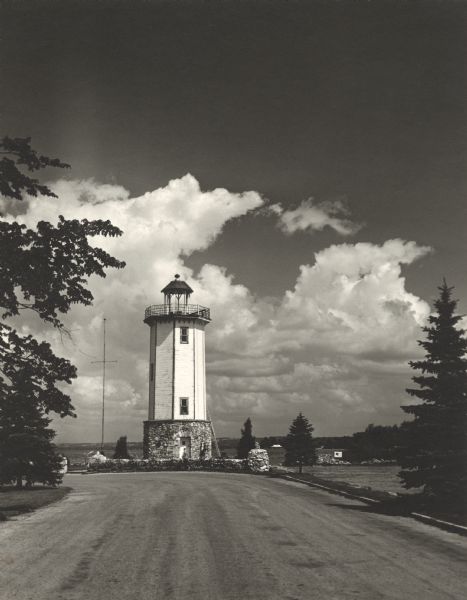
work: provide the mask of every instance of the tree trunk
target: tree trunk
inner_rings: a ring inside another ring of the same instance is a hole
[[[22,475],[18,475],[16,481],[16,487],[17,489],[21,489],[23,486],[23,484]]]
[[[302,474],[302,468],[303,464],[302,461],[299,461],[299,474]]]

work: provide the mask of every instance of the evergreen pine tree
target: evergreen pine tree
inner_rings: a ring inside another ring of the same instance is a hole
[[[120,436],[117,441],[113,457],[115,459],[132,459],[128,452],[127,445],[127,436]]]
[[[306,417],[300,412],[291,425],[284,444],[286,450],[284,464],[288,466],[299,464],[299,473],[302,473],[302,469],[303,465],[313,465],[316,461],[316,457],[312,437],[313,427]]]
[[[248,417],[244,424],[244,428],[241,431],[241,437],[237,446],[237,458],[242,459],[248,457],[248,453],[251,449],[255,448],[255,438],[252,434],[252,426],[251,419]]]
[[[406,488],[423,487],[424,494],[449,505],[462,505],[467,499],[467,340],[464,331],[456,326],[462,317],[455,314],[457,301],[452,299],[452,288],[444,282],[440,289],[440,298],[435,302],[436,314],[429,316],[429,325],[422,330],[427,334],[427,339],[419,342],[426,352],[424,360],[409,362],[410,366],[422,373],[412,378],[418,387],[407,389],[408,395],[420,399],[421,403],[401,407],[405,412],[414,416],[414,420],[404,424],[404,440],[399,459],[402,469],[399,474]]]

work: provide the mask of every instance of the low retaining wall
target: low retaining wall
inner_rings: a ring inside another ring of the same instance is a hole
[[[108,459],[104,462],[93,463],[88,465],[87,470],[91,473],[141,471],[141,472],[164,471],[196,471],[241,472],[252,472],[248,464],[248,459],[220,459],[196,460],[192,459],[180,460],[148,459]]]

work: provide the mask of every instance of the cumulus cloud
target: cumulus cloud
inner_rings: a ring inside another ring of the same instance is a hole
[[[301,202],[297,208],[290,210],[284,210],[280,204],[275,204],[270,207],[271,212],[278,215],[279,219],[278,223],[281,230],[288,235],[299,231],[322,231],[325,227],[329,227],[342,236],[349,236],[354,234],[361,229],[362,225],[353,222],[349,219],[350,211],[342,200],[326,201],[315,204],[311,198]]]
[[[64,439],[79,441],[100,439],[101,366],[92,362],[100,359],[102,344],[102,318],[107,317],[107,358],[119,361],[107,371],[106,414],[107,439],[126,434],[133,440],[141,439],[141,422],[147,415],[148,330],[142,319],[145,306],[161,301],[160,289],[179,271],[195,291],[195,301],[210,307],[213,321],[207,328],[208,399],[218,433],[234,435],[248,415],[253,417],[258,434],[284,434],[288,423],[301,410],[310,417],[318,433],[333,434],[356,430],[370,422],[397,421],[409,375],[406,361],[419,353],[416,341],[429,311],[428,304],[407,290],[401,267],[424,257],[431,249],[398,239],[390,240],[381,245],[366,243],[332,245],[316,254],[313,264],[298,265],[295,286],[273,302],[257,296],[221,265],[205,264],[195,274],[184,262],[185,257],[207,248],[221,234],[226,223],[261,208],[265,203],[258,192],[233,193],[223,188],[204,192],[191,174],[169,182],[166,186],[134,198],[120,185],[101,185],[92,181],[59,181],[51,186],[59,198],[28,198],[25,212],[16,219],[33,226],[40,218],[55,222],[59,213],[69,218],[109,219],[125,232],[121,238],[92,239],[128,265],[123,271],[109,271],[106,279],[92,278],[89,285],[96,299],[92,308],[77,306],[65,317],[73,339],[61,338],[55,330],[45,329],[33,314],[22,320],[23,330],[39,334],[51,342],[58,354],[69,357],[78,367],[79,376],[69,390],[80,418],[53,423]],[[340,217],[339,206],[309,205],[308,218],[288,218],[287,213],[296,213],[275,208],[288,231],[329,226],[344,236],[350,229]]]
[[[265,307],[263,301],[244,292],[242,312],[248,315],[247,328],[235,323],[235,301],[232,308],[234,338],[227,329],[210,335],[210,354],[218,347],[224,349],[224,356],[216,356],[210,366],[210,394],[217,418],[224,424],[239,422],[245,414],[245,402],[250,407],[249,414],[259,417],[267,432],[281,433],[278,424],[301,410],[310,416],[321,432],[332,433],[357,430],[366,421],[398,422],[404,387],[409,381],[408,359],[419,355],[420,350],[416,341],[429,313],[429,304],[407,291],[401,265],[408,265],[428,254],[431,248],[396,239],[380,245],[366,243],[334,245],[316,254],[314,265],[301,265],[294,289],[287,291],[278,305]]]
[[[334,245],[316,254],[314,264],[301,266],[294,290],[287,292],[279,312],[279,328],[286,334],[281,336],[285,342],[293,340],[301,345],[311,342],[330,347],[339,347],[341,352],[352,353],[380,351],[401,353],[414,350],[414,334],[425,321],[429,312],[428,304],[405,289],[405,281],[401,273],[401,265],[411,263],[429,252],[430,248],[395,239],[386,242],[380,246],[368,243]],[[305,322],[311,325],[304,330]]]
[[[191,270],[184,265],[183,257],[208,247],[221,232],[226,223],[262,206],[263,200],[257,192],[233,193],[221,188],[203,192],[194,176],[188,174],[135,199],[120,185],[101,185],[93,181],[75,181],[61,180],[49,185],[59,198],[28,198],[25,202],[25,213],[15,216],[6,214],[5,218],[33,226],[40,220],[56,222],[60,213],[67,218],[109,219],[125,233],[119,238],[93,238],[92,243],[100,246],[128,264],[125,269],[118,271],[109,270],[105,279],[92,276],[89,286],[95,298],[93,308],[77,306],[64,318],[73,338],[60,337],[56,331],[44,327],[33,314],[24,315],[22,327],[50,341],[58,354],[70,358],[78,367],[79,378],[69,389],[80,418],[76,421],[57,421],[55,425],[59,431],[70,432],[73,439],[82,439],[83,435],[98,439],[98,420],[101,379],[101,366],[91,362],[100,358],[102,342],[102,319],[107,318],[108,359],[118,359],[118,365],[109,368],[107,400],[109,428],[113,414],[125,434],[127,426],[131,435],[133,424],[128,425],[128,416],[141,422],[141,414],[146,413],[147,359],[148,331],[142,320],[145,306],[160,301],[160,290],[178,271],[198,291],[197,298],[200,303],[224,305],[217,335],[235,337],[235,329],[231,323],[233,316],[223,301],[228,292],[246,327],[249,315],[241,311],[242,301],[247,302],[249,292],[242,285],[235,286],[222,268],[207,265],[201,270],[199,282],[195,282]],[[119,433],[116,429],[111,429],[113,437]]]

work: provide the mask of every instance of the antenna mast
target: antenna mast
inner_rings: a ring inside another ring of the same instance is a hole
[[[115,360],[107,361],[106,358],[106,319],[104,316],[103,321],[103,361],[91,361],[95,364],[103,364],[102,393],[102,410],[101,433],[101,452],[103,451],[104,441],[104,432],[105,410],[105,391],[106,369],[106,363],[115,363],[119,362]]]

